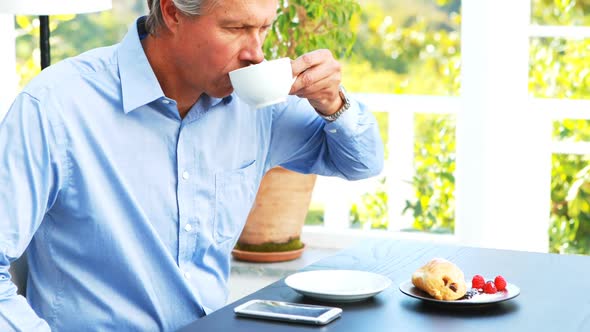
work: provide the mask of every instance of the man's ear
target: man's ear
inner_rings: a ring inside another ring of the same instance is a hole
[[[160,0],[160,8],[162,13],[162,17],[167,29],[172,32],[175,32],[179,23],[180,15],[181,14],[174,4],[172,0]]]

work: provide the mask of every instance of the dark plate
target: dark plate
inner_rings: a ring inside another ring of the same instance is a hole
[[[411,280],[410,280],[400,284],[399,288],[402,293],[414,298],[431,303],[452,306],[477,306],[494,304],[506,301],[517,297],[520,293],[520,288],[513,284],[507,283],[506,289],[504,291],[500,291],[495,294],[478,294],[469,299],[466,299],[451,301],[438,300],[432,297],[427,293],[419,289],[412,284]],[[471,289],[471,282],[466,282],[468,289]]]

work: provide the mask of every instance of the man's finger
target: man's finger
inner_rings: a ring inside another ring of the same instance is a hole
[[[320,63],[321,63],[321,50],[317,50],[302,55],[296,59],[292,62],[292,66],[293,76],[297,76],[306,70]]]
[[[338,86],[340,77],[339,75],[328,74],[320,72],[316,72],[312,70],[308,72],[303,73],[293,85],[291,89],[290,94],[298,95],[300,97],[313,91],[322,90],[330,86]],[[313,75],[315,79],[311,79]],[[307,81],[304,80],[308,77]]]
[[[330,95],[338,94],[338,84],[333,77],[329,77],[319,81],[315,82],[312,86],[307,87],[294,92],[294,94],[302,98],[314,99],[315,98],[322,95],[326,95],[327,92]]]
[[[316,82],[332,77],[340,80],[340,70],[338,66],[332,66],[318,65],[311,68],[309,68],[298,75],[292,87],[291,91],[293,92],[310,87]]]

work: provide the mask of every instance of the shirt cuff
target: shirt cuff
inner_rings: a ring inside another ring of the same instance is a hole
[[[353,136],[356,131],[361,115],[362,109],[358,102],[354,100],[350,100],[351,105],[349,109],[344,112],[334,121],[325,123],[324,131],[331,135],[338,134],[346,136]]]

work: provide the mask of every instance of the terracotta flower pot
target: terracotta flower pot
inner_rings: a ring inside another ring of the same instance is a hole
[[[312,192],[317,176],[297,173],[281,167],[275,167],[267,172],[262,179],[256,198],[233,254],[236,259],[262,261],[279,261],[293,259],[300,256],[303,248],[300,238],[302,229],[310,204]],[[246,252],[257,252],[258,254],[245,257]]]

